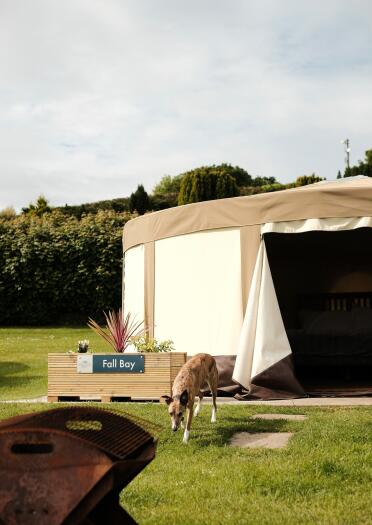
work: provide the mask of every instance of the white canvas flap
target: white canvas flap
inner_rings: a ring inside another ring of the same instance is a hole
[[[264,240],[262,240],[258,254],[246,311],[238,347],[237,357],[233,375],[233,379],[241,384],[246,388],[250,386],[251,379],[287,356],[291,354],[291,350],[282,319],[269,265]]]
[[[359,228],[372,227],[372,217],[347,217],[343,218],[314,218],[295,221],[268,223],[262,225],[261,230],[261,234],[270,233],[284,233],[288,234],[295,233],[302,233],[312,231],[338,231],[358,229]]]

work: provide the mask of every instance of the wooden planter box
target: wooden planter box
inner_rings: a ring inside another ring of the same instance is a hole
[[[48,354],[48,402],[54,402],[68,398],[73,398],[77,400],[92,399],[99,399],[103,402],[107,402],[114,398],[123,398],[147,400],[157,400],[163,395],[170,395],[173,382],[178,372],[186,361],[186,353],[172,352],[168,353],[148,353],[140,354],[144,356],[144,373],[79,373],[77,367],[78,356],[88,354],[78,354],[54,353]],[[139,355],[139,354],[104,354],[108,358],[124,356]]]

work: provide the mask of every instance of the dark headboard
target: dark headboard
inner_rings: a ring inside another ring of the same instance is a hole
[[[315,294],[305,293],[297,295],[297,304],[299,310],[334,311],[349,311],[353,308],[372,308],[372,292],[347,292],[343,293],[317,293]]]

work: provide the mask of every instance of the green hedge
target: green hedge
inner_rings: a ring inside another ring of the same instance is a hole
[[[59,212],[48,213],[40,218],[26,215],[22,215],[10,220],[0,219],[0,325],[42,325],[69,322],[85,322],[89,316],[100,316],[103,309],[118,308],[121,301],[122,245],[122,230],[125,222],[131,218],[130,214],[110,211],[101,211],[94,215],[86,215],[79,220],[74,217],[67,217]]]

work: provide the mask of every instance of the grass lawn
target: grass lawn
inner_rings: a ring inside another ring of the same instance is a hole
[[[171,433],[165,406],[148,403],[114,403],[107,406],[140,416],[162,426],[156,458],[122,493],[121,502],[140,524],[225,525],[229,524],[282,525],[314,524],[319,525],[370,525],[372,521],[372,412],[370,408],[312,408],[240,406],[221,405],[218,412],[218,421],[214,426],[209,423],[211,406],[204,406],[199,417],[194,420],[189,445],[181,445],[181,432]],[[295,433],[287,448],[279,450],[230,448],[226,443],[236,431],[291,431]],[[267,412],[278,413],[307,414],[308,420],[287,422],[282,420],[268,421],[249,419],[253,413]],[[24,412],[49,408],[50,405],[0,404],[0,417],[4,418]]]
[[[78,340],[89,339],[92,351],[101,352],[107,352],[110,347],[88,328],[63,328],[59,327],[33,328],[0,328],[0,400],[19,399],[36,397],[47,394],[47,353],[52,352],[66,352],[70,350],[76,350]]]
[[[163,524],[208,525],[243,524],[268,525],[283,524],[372,525],[372,408],[309,408],[220,405],[217,425],[209,424],[210,406],[205,406],[193,424],[190,443],[186,446],[182,445],[180,432],[172,434],[166,408],[155,403],[113,403],[106,406],[137,415],[162,426],[156,460],[122,492],[122,503],[140,524]],[[0,400],[30,398],[47,394],[47,352],[64,352],[76,348],[78,339],[90,339],[92,351],[107,351],[108,347],[89,328],[0,328]],[[279,450],[230,448],[227,444],[233,433],[241,431],[294,431],[294,436],[286,449]],[[308,420],[287,422],[283,420],[267,421],[254,420],[249,417],[257,412],[308,414]],[[45,404],[0,404],[0,419],[24,412],[52,408]]]

